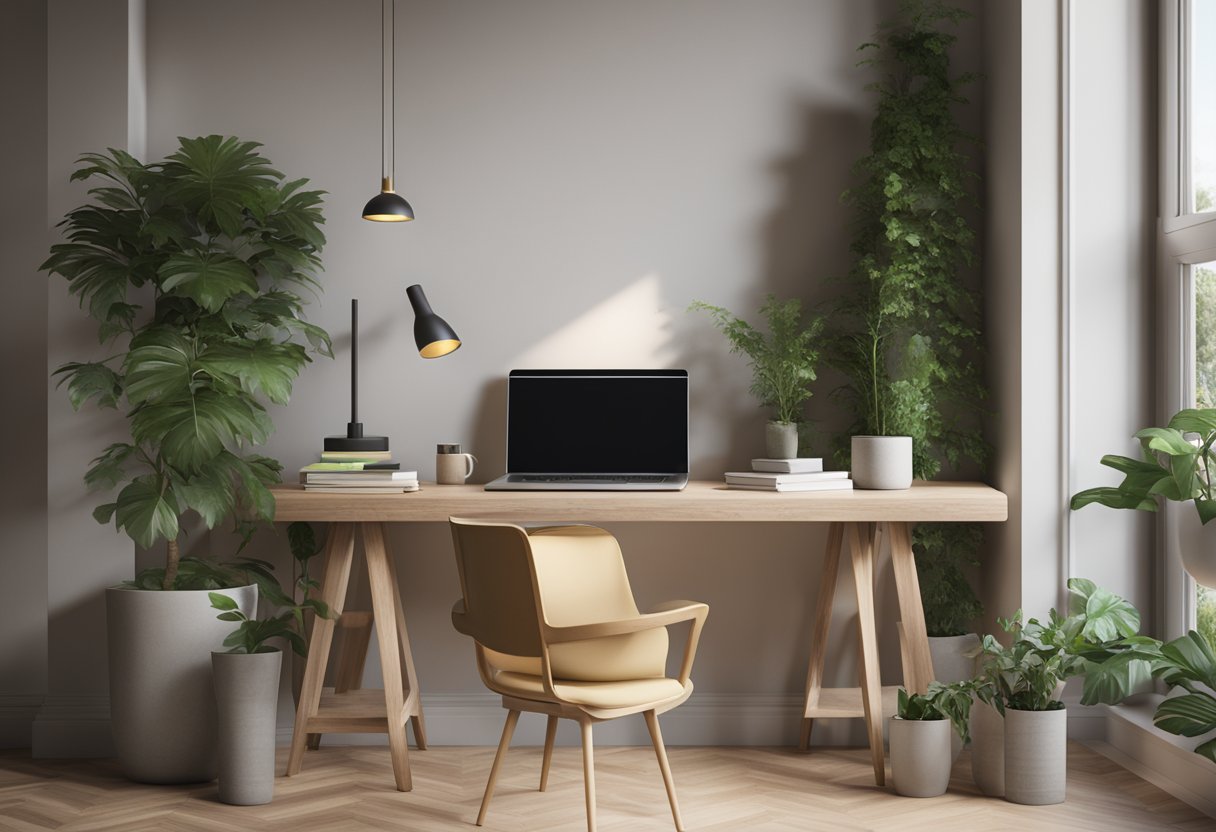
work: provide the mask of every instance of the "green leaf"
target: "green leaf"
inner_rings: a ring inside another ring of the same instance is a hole
[[[217,619],[222,621],[237,622],[248,620],[247,616],[238,611],[239,612],[225,612],[217,616]]]
[[[1166,698],[1158,707],[1153,717],[1154,725],[1172,734],[1190,737],[1198,736],[1216,729],[1216,698],[1206,693],[1190,693],[1178,696]]]
[[[213,458],[203,465],[196,474],[185,477],[175,484],[175,492],[185,507],[195,510],[199,515],[208,529],[214,529],[231,513],[235,505],[235,497],[230,469],[222,459]],[[221,452],[218,457],[227,452]]]
[[[1076,510],[1090,504],[1095,503],[1118,509],[1135,509],[1155,511],[1157,507],[1156,503],[1152,498],[1132,493],[1127,493],[1117,488],[1107,487],[1098,487],[1085,490],[1074,495],[1070,502],[1070,509]]]
[[[1200,450],[1185,438],[1180,431],[1172,428],[1164,428],[1150,427],[1138,431],[1135,435],[1147,449],[1161,452],[1171,456],[1196,456]]]
[[[115,519],[118,527],[126,531],[136,543],[145,548],[150,548],[160,540],[176,539],[179,532],[178,517],[179,510],[171,492],[155,476],[139,477],[122,489],[117,498]]]
[[[256,296],[258,289],[254,276],[247,264],[237,258],[219,253],[185,252],[169,258],[158,270],[162,291],[190,298],[211,313],[218,313],[227,300],[241,294]]]
[[[1194,749],[1194,752],[1208,759],[1216,764],[1216,739],[1212,739],[1201,744]]]
[[[1216,517],[1216,500],[1209,500],[1196,498],[1194,502],[1201,522],[1204,525]]]
[[[103,363],[82,363],[72,362],[59,367],[53,374],[61,376],[57,387],[67,384],[69,399],[73,410],[78,410],[91,399],[96,398],[99,407],[108,408],[115,408],[122,395],[122,382],[120,376]]]
[[[117,503],[107,503],[96,507],[92,513],[93,518],[100,524],[105,525],[109,523],[117,507]]]
[[[1216,660],[1211,647],[1201,634],[1193,630],[1185,635],[1164,645],[1161,650],[1163,656],[1187,678],[1194,681],[1201,682],[1211,688],[1216,688]]]
[[[320,547],[316,540],[315,532],[311,524],[303,521],[297,521],[288,525],[287,532],[289,548],[294,559],[300,562],[306,562],[320,551]]]
[[[1137,634],[1140,626],[1140,615],[1131,603],[1117,595],[1096,586],[1088,598],[1085,612],[1086,620],[1081,633],[1091,641],[1107,642],[1122,637],[1129,637]]]
[[[132,433],[137,442],[159,446],[163,456],[186,473],[197,472],[226,448],[249,444],[261,444],[269,435],[269,422],[262,407],[238,397],[227,396],[213,389],[203,388],[191,399],[146,405],[137,410],[131,419]]]
[[[1168,427],[1182,433],[1189,433],[1210,434],[1216,431],[1216,409],[1184,409],[1175,414],[1168,423]]]
[[[236,377],[245,391],[251,394],[261,392],[276,404],[286,404],[290,397],[293,383],[300,370],[308,360],[307,354],[301,346],[290,343],[276,343],[267,339],[261,339],[256,341],[239,343],[227,342],[210,347],[200,358],[199,365],[207,371]]]
[[[87,487],[91,490],[108,490],[114,487],[126,477],[126,465],[129,460],[137,451],[136,447],[128,443],[116,443],[108,446],[102,454],[94,459],[84,478]]]
[[[216,609],[223,611],[238,610],[239,606],[236,600],[230,596],[214,592],[210,592],[208,596],[211,606]]]
[[[1100,663],[1087,665],[1083,674],[1084,682],[1081,702],[1085,705],[1120,703],[1140,685],[1150,680],[1152,663],[1149,657],[1142,653],[1133,651],[1126,651],[1115,655]]]
[[[124,364],[127,397],[134,404],[156,401],[179,399],[190,395],[193,379],[195,352],[190,342],[175,332],[146,333],[128,353]]]

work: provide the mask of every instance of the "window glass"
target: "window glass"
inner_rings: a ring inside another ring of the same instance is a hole
[[[1194,365],[1195,387],[1194,393],[1196,406],[1207,408],[1216,407],[1216,261],[1191,265],[1190,270],[1194,289],[1195,343]],[[1216,589],[1196,584],[1194,601],[1195,619],[1192,625],[1202,633],[1211,644],[1216,644]]]
[[[1188,83],[1190,106],[1187,121],[1189,128],[1191,211],[1197,213],[1216,210],[1216,0],[1193,0],[1190,4],[1189,76]]]

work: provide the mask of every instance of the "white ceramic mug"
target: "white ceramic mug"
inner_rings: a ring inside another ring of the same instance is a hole
[[[463,484],[473,472],[476,459],[472,454],[460,452],[460,445],[455,443],[446,443],[437,445],[436,466],[436,479],[438,484]]]

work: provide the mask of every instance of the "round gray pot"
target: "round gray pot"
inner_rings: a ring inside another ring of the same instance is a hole
[[[1027,711],[1005,708],[1005,799],[1015,803],[1035,805],[1064,803],[1066,793],[1067,709],[1048,711]]]
[[[952,764],[951,736],[955,735],[949,720],[906,720],[892,716],[889,725],[889,739],[893,786],[898,794],[910,797],[935,797],[944,794],[949,784]]]
[[[910,488],[912,481],[912,439],[908,436],[852,436],[851,441],[851,476],[856,488],[875,490],[900,490]]]
[[[264,653],[242,654],[212,652],[212,659],[218,722],[218,762],[219,798],[221,802],[238,805],[255,805],[268,803],[273,799],[278,689],[282,657],[279,650]]]
[[[212,688],[210,652],[219,649],[236,624],[217,620],[206,591],[154,591],[114,588],[106,589],[111,721],[116,753],[123,773],[132,780],[148,783],[183,783],[211,781],[216,777],[216,728],[215,701]],[[257,601],[256,585],[218,591],[235,599],[243,613],[254,615]]]
[[[971,748],[971,763],[974,782],[985,795],[999,797],[1005,795],[1005,721],[996,709],[977,700],[972,707],[970,720]]]
[[[768,421],[765,428],[765,437],[766,457],[773,459],[788,459],[797,457],[798,447],[798,439],[797,424],[792,422],[786,422]]]

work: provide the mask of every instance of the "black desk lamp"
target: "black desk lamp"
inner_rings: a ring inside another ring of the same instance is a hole
[[[421,286],[416,284],[407,288],[406,292],[415,315],[414,328],[415,343],[422,358],[438,358],[453,352],[461,346],[461,340],[447,322],[433,312]],[[358,419],[358,299],[352,299],[351,360],[351,417],[347,427],[346,436],[329,436],[324,439],[324,451],[389,451],[389,437],[364,435],[362,423]]]

